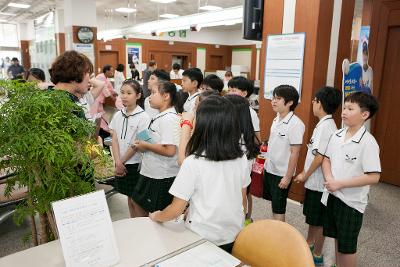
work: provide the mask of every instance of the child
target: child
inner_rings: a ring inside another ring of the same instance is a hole
[[[298,92],[293,86],[287,85],[280,85],[273,90],[273,98],[271,102],[273,111],[277,113],[276,117],[273,121],[270,132],[270,136],[268,142],[268,148],[267,157],[264,166],[264,199],[271,200],[272,206],[273,219],[283,221],[285,221],[285,216],[288,192],[291,181],[295,171],[303,138],[305,127],[303,123],[293,112],[298,104],[299,96]]]
[[[128,196],[128,205],[131,217],[137,217],[142,216],[143,212],[136,202],[131,198],[134,197],[134,189],[139,176],[138,168],[141,161],[141,155],[134,149],[129,149],[133,142],[136,138],[136,134],[146,129],[150,121],[150,118],[138,104],[142,99],[141,86],[136,80],[126,80],[121,87],[120,94],[122,102],[125,108],[117,112],[114,116],[110,124],[112,140],[112,150],[115,163],[115,172],[116,178],[114,186],[118,192]]]
[[[249,80],[241,76],[237,76],[229,80],[228,85],[228,94],[233,94],[238,95],[245,98],[249,98],[252,93],[253,93],[254,89],[253,85],[251,84]],[[253,125],[255,141],[259,144],[261,139],[260,134],[260,122],[256,111],[249,106],[250,113],[251,117],[251,121]],[[246,214],[246,225],[252,222],[251,216],[252,214],[252,197],[249,190],[247,195],[248,199],[248,214]]]
[[[142,162],[140,173],[140,177],[136,186],[135,191],[137,198],[135,199],[142,208],[147,212],[152,212],[158,210],[163,209],[171,203],[173,197],[168,192],[179,170],[177,162],[177,157],[179,137],[179,118],[174,106],[177,102],[177,93],[175,85],[169,82],[159,81],[156,86],[151,87],[150,103],[151,107],[159,110],[160,113],[153,118],[148,126],[148,134],[151,139],[147,141],[139,140],[135,140],[135,146],[137,150],[144,152]]]
[[[223,82],[218,76],[214,74],[209,74],[211,75],[206,76],[203,81],[200,87],[199,92],[203,92],[205,91],[212,90],[217,91],[220,95],[224,87],[224,83]]]
[[[203,80],[203,74],[197,70],[192,68],[191,69],[185,70],[182,74],[182,90],[187,93],[189,94],[189,95],[185,102],[183,106],[183,111],[186,112],[190,112],[194,113],[195,105],[195,101],[199,94],[198,90]]]
[[[169,192],[174,196],[174,200],[166,209],[149,214],[153,221],[163,222],[171,220],[181,215],[190,200],[190,204],[185,224],[190,229],[209,241],[214,243],[229,252],[237,235],[243,227],[246,202],[246,189],[250,182],[250,178],[247,172],[247,160],[239,145],[240,133],[238,120],[234,116],[234,107],[229,101],[219,96],[210,96],[201,102],[196,113],[195,129],[187,147],[187,157],[184,161],[177,177]],[[186,123],[181,126],[186,127]]]
[[[151,93],[151,89],[154,85],[155,87],[159,81],[170,81],[170,79],[169,75],[165,71],[156,69],[150,74],[148,82],[148,88],[150,91]],[[155,117],[159,112],[158,110],[151,107],[149,102],[150,96],[147,96],[144,102],[144,108],[146,112],[150,117],[151,118]]]
[[[375,98],[371,95],[361,92],[357,92],[347,96],[344,100],[344,106],[342,112],[342,118],[345,128],[336,131],[332,136],[328,144],[324,159],[322,164],[322,168],[325,179],[325,189],[321,201],[326,207],[326,215],[323,226],[323,232],[324,236],[335,238],[336,248],[336,262],[339,267],[356,267],[356,260],[357,240],[362,225],[363,215],[368,201],[369,185],[379,183],[381,168],[379,154],[379,147],[375,139],[366,129],[364,125],[365,121],[372,117],[378,109],[378,104]]]
[[[306,222],[309,226],[307,241],[313,253],[314,262],[316,266],[323,266],[324,264],[322,253],[324,239],[322,231],[324,207],[320,200],[321,200],[325,180],[322,171],[321,167],[325,151],[330,138],[333,133],[337,128],[332,116],[341,103],[342,99],[341,92],[332,87],[322,87],[315,95],[312,105],[313,113],[319,120],[313,132],[308,148],[304,169],[294,180],[296,182],[305,182],[306,193],[303,208],[303,213],[306,217]]]
[[[228,85],[228,93],[231,94],[236,94],[246,98],[250,97],[254,90],[254,88],[252,84],[251,84],[249,80],[241,76],[237,76],[229,80]],[[256,134],[256,136],[260,141],[260,122],[257,114],[255,110],[250,107],[249,107],[254,130]]]
[[[229,95],[229,94],[224,97],[227,99],[235,106],[236,114],[236,118],[238,118],[240,126],[241,134],[240,144],[244,153],[245,153],[248,161],[248,171],[247,175],[251,178],[252,166],[257,155],[259,151],[258,147],[259,141],[255,135],[253,126],[251,121],[251,117],[249,109],[249,105],[248,101],[244,98],[240,96],[236,95]],[[252,222],[251,216],[252,212],[252,198],[250,192],[250,185],[247,189],[247,200],[248,204],[245,224],[247,225]]]

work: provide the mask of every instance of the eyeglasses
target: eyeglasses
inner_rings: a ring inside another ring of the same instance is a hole
[[[316,99],[314,99],[310,102],[314,103],[318,103],[319,101]]]

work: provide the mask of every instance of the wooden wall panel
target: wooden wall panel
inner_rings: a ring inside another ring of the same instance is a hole
[[[29,49],[29,41],[27,40],[22,40],[20,41],[21,51],[21,60],[23,64],[23,66],[25,70],[29,70],[31,67],[31,63]]]
[[[65,52],[65,33],[55,33],[56,46],[57,56]]]

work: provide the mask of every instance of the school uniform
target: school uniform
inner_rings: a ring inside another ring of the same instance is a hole
[[[190,112],[195,113],[195,109],[196,99],[200,94],[200,92],[195,92],[194,94],[190,95],[189,96],[186,100],[183,107],[185,113],[186,112]]]
[[[273,121],[270,132],[270,136],[268,142],[268,150],[264,166],[265,170],[264,175],[264,188],[263,199],[271,200],[273,213],[278,214],[285,214],[288,194],[290,185],[285,189],[280,189],[278,186],[282,177],[286,174],[291,153],[291,146],[302,145],[302,143],[305,127],[303,123],[293,112],[289,112],[283,119],[279,120],[279,113]]]
[[[141,207],[147,211],[152,212],[158,210],[162,210],[172,202],[172,196],[168,192],[179,170],[179,166],[177,162],[178,148],[177,148],[174,156],[172,157],[163,156],[150,151],[144,152],[141,167],[139,180],[134,191],[138,194],[137,202]],[[147,127],[155,144],[174,145],[178,147],[179,143],[179,135],[180,131],[179,122],[179,118],[175,109],[172,107],[156,115]]]
[[[313,226],[322,226],[325,207],[321,202],[322,194],[324,187],[324,178],[321,167],[318,167],[309,177],[305,184],[306,192],[303,207],[303,213],[306,218],[306,223]],[[304,168],[306,172],[317,154],[324,155],[331,135],[337,130],[336,124],[331,115],[326,115],[319,121],[314,130],[307,148],[308,148]]]
[[[176,197],[190,202],[187,218],[185,222],[185,226],[207,240],[219,246],[232,243],[242,228],[244,223],[244,212],[242,200],[242,189],[247,187],[250,183],[250,178],[247,174],[247,160],[245,155],[237,159],[221,161],[212,161],[200,156],[190,155],[184,160],[180,170],[169,192]]]
[[[155,109],[150,106],[149,97],[146,97],[144,103],[144,109],[147,114],[148,114],[150,118],[154,118],[156,115],[160,113],[158,109]]]
[[[114,133],[118,141],[120,157],[124,155],[136,139],[136,134],[146,129],[150,121],[149,117],[140,106],[137,106],[132,113],[128,113],[125,107],[114,115],[109,127]],[[127,175],[122,177],[116,177],[114,184],[114,188],[119,192],[130,197],[135,198],[134,191],[139,175],[139,165],[141,161],[141,153],[137,152],[129,159],[124,163],[127,170]]]
[[[257,113],[253,108],[249,107],[252,123],[254,130],[254,132],[260,132],[260,121]]]
[[[369,185],[360,187],[344,188],[331,193],[325,190],[321,201],[327,207],[326,212],[327,216],[325,217],[323,235],[338,239],[338,252],[352,254],[356,252],[357,248],[357,239],[362,225],[363,215],[368,201]],[[353,137],[345,141],[345,137],[347,132],[347,128],[340,129],[333,134],[329,142],[325,155],[330,159],[332,175],[337,180],[345,180],[365,174],[372,173],[381,173],[381,168],[379,154],[379,146],[373,136],[362,126]]]

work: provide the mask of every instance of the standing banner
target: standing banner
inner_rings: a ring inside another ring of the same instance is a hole
[[[140,74],[140,72],[142,63],[142,44],[140,43],[131,43],[127,42],[126,45],[126,56],[127,54],[126,63],[126,77],[131,79],[130,64],[135,64],[136,69],[138,69]]]

